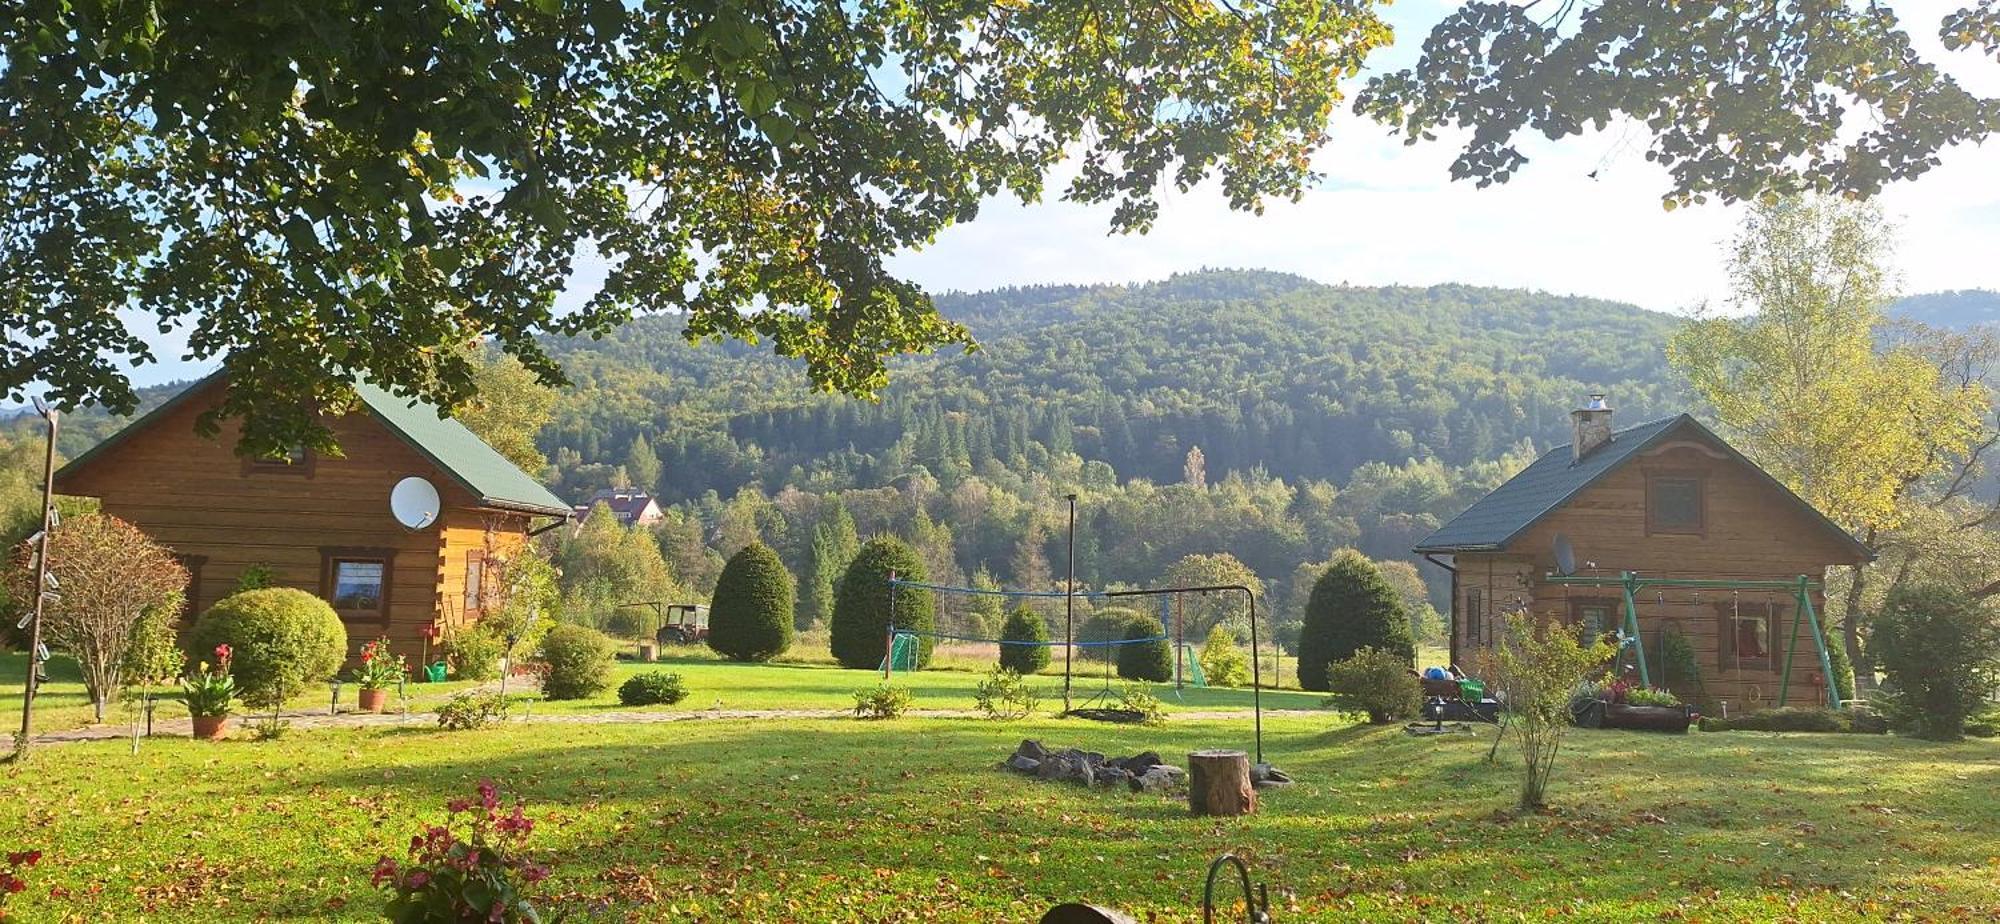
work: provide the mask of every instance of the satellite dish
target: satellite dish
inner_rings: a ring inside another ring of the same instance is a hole
[[[440,497],[435,487],[426,479],[415,476],[402,478],[393,488],[390,499],[391,512],[401,525],[412,530],[426,528],[437,520],[441,506]]]
[[[1575,573],[1576,567],[1575,555],[1571,543],[1565,535],[1558,533],[1554,539],[1554,554],[1558,574],[1562,576],[1569,576]]]

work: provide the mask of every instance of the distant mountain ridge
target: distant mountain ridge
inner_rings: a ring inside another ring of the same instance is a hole
[[[2000,324],[2000,290],[1971,289],[1920,294],[1901,299],[1889,308],[1892,315],[1923,323],[1932,327],[1963,329],[1976,326]]]

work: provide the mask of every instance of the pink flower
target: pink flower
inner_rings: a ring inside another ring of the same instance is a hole
[[[21,879],[7,875],[0,875],[0,889],[4,889],[6,893],[19,893],[25,891],[26,887],[26,883]]]
[[[490,810],[498,806],[497,788],[491,780],[482,780],[478,787],[482,806]]]
[[[427,871],[420,869],[409,871],[403,882],[403,887],[412,890],[418,890],[423,888],[431,881],[431,876]]]
[[[7,859],[8,865],[15,868],[34,866],[41,860],[43,854],[38,850],[30,850],[28,851],[9,853]]]

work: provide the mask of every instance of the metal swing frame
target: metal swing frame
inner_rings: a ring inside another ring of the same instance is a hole
[[[1629,647],[1635,650],[1641,683],[1650,686],[1650,671],[1637,616],[1637,594],[1646,588],[1669,588],[1775,592],[1791,592],[1797,605],[1785,654],[1778,703],[1786,704],[1794,660],[1798,647],[1801,622],[1809,627],[1826,687],[1827,701],[1837,709],[1846,709],[1846,704],[1840,697],[1825,639],[1811,594],[1822,586],[1803,575],[1791,580],[1757,580],[1643,577],[1637,572],[1625,571],[1618,578],[1545,575],[1544,583],[1561,586],[1618,587],[1622,590],[1626,637],[1621,648]]]

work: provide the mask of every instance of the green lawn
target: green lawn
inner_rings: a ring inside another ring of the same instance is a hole
[[[1511,762],[1488,766],[1485,737],[1413,739],[1396,730],[1346,726],[1329,716],[1267,722],[1266,755],[1301,778],[1297,787],[1266,794],[1260,814],[1237,820],[1194,820],[1176,798],[1043,785],[992,768],[1023,736],[1119,753],[1152,747],[1175,759],[1192,748],[1248,745],[1247,722],[1181,719],[1156,729],[1048,719],[1006,724],[974,719],[715,721],[636,725],[538,724],[450,734],[426,728],[319,731],[272,743],[153,740],[134,758],[121,741],[44,747],[29,766],[0,768],[0,850],[42,848],[48,856],[10,912],[19,920],[368,920],[380,905],[366,881],[376,855],[400,852],[417,825],[441,818],[443,802],[488,776],[527,800],[539,850],[557,866],[550,890],[597,920],[1032,921],[1052,901],[1085,897],[1164,922],[1196,921],[1202,867],[1224,849],[1251,856],[1282,920],[1467,920],[1560,917],[1589,921],[1913,918],[1990,919],[2000,914],[2000,742],[1937,745],[1888,737],[1575,732],[1556,783],[1560,815],[1501,818],[1517,784]],[[827,698],[844,693],[848,681],[780,668],[736,668],[805,680]],[[738,686],[729,693],[751,703],[776,693]]]
[[[678,705],[642,707],[649,711],[848,709],[853,706],[852,691],[883,682],[878,672],[850,670],[824,663],[798,662],[758,665],[733,664],[697,654],[679,652],[657,663],[618,662],[611,691],[586,701],[534,703],[531,712],[587,713],[629,709],[617,703],[616,685],[636,672],[660,670],[680,673],[692,694]],[[37,696],[37,732],[59,731],[89,724],[94,716],[73,662],[59,657],[50,664],[50,679]],[[917,709],[966,710],[974,707],[974,687],[985,675],[969,670],[929,670],[912,675],[896,674],[891,682],[911,689]],[[1250,708],[1249,690],[1186,688],[1177,695],[1171,685],[1151,685],[1169,712]],[[26,661],[22,653],[0,654],[0,726],[18,729],[21,687]],[[405,687],[413,712],[431,709],[446,698],[476,684],[451,682],[442,684],[409,684]],[[1268,709],[1318,709],[1324,704],[1324,695],[1267,689],[1261,696]],[[1079,705],[1105,688],[1101,665],[1080,666],[1072,682],[1073,701]],[[288,705],[289,709],[320,712],[328,707],[331,692],[323,685],[314,685]],[[1061,705],[1061,677],[1044,674],[1031,680],[1043,693],[1046,708]],[[157,706],[156,718],[182,718],[187,715],[172,691],[159,691],[168,697]],[[135,711],[130,703],[114,704],[107,716],[113,724],[130,724]],[[354,708],[357,688],[349,683],[341,689],[342,708]],[[400,708],[392,692],[389,709]]]

